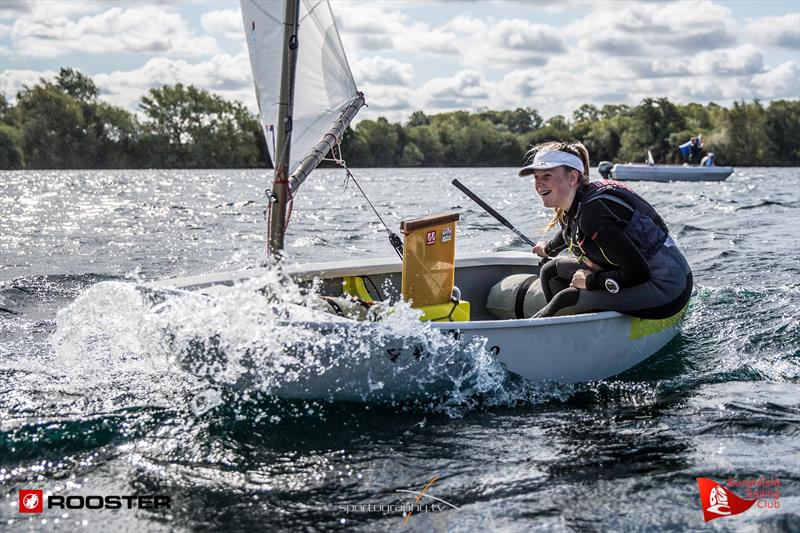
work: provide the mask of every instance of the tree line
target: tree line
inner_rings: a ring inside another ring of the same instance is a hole
[[[529,146],[548,140],[581,140],[587,145],[594,164],[602,160],[618,162],[643,161],[648,149],[660,163],[680,163],[684,160],[677,147],[693,136],[702,135],[705,151],[716,153],[718,164],[741,166],[800,166],[800,100],[776,100],[765,106],[760,102],[734,102],[730,109],[716,104],[676,104],[665,98],[645,98],[637,106],[583,104],[568,118],[558,115],[545,120],[536,109],[457,111],[429,115],[416,110],[405,123],[393,123],[384,118],[362,120],[346,132],[342,145],[344,157],[351,167],[429,167],[518,166]],[[269,159],[259,121],[245,106],[196,87],[179,84],[149,90],[142,98],[138,115],[100,100],[98,89],[91,78],[73,69],[63,67],[57,77],[20,90],[12,104],[0,93],[0,169],[141,168],[244,168],[269,166]]]

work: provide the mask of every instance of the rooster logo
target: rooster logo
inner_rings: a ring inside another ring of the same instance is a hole
[[[39,496],[36,494],[27,494],[23,499],[23,506],[27,509],[32,510],[38,507],[39,501]]]
[[[43,495],[42,490],[38,489],[34,490],[26,489],[19,490],[18,509],[20,513],[41,513],[43,510]]]

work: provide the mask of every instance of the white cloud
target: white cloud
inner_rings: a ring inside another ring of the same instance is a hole
[[[743,75],[751,75],[764,71],[764,56],[762,51],[749,43],[736,48],[706,51],[693,55],[688,59],[671,57],[655,59],[651,64],[640,64],[638,69],[639,75],[656,77],[665,76],[716,75],[720,76]]]
[[[590,53],[595,52],[618,55],[646,55],[650,57],[665,57],[670,54],[690,55],[701,51],[729,47],[737,42],[736,26],[728,9],[709,1],[701,1],[696,3],[674,2],[647,2],[613,3],[613,10],[606,6],[565,27],[565,34],[577,39],[580,48]]]
[[[102,10],[104,6],[97,2],[73,0],[67,1],[39,0],[3,0],[0,4],[0,19],[12,19],[25,18],[31,20],[38,20],[70,16],[80,14],[96,12]]]
[[[353,71],[354,77],[359,84],[368,83],[383,85],[395,85],[408,86],[412,84],[414,75],[413,65],[387,58],[376,56],[357,61],[353,66]]]
[[[31,87],[39,82],[40,78],[51,79],[59,73],[48,70],[44,71],[24,70],[3,70],[0,74],[0,92],[6,95],[7,98],[13,99],[20,90],[25,86]]]
[[[787,14],[780,16],[769,16],[747,21],[746,32],[756,43],[768,46],[772,46],[781,47],[796,51],[800,48],[800,13],[796,12]],[[796,3],[794,8],[797,9]]]
[[[792,61],[784,49],[777,58],[775,47],[800,50],[800,15],[795,10],[783,16],[736,21],[728,8],[706,0],[687,2],[567,1],[542,5],[497,1],[473,4],[473,9],[451,9],[446,1],[435,4],[439,21],[442,13],[453,12],[452,19],[434,24],[417,2],[357,2],[336,0],[332,6],[358,86],[365,91],[370,107],[359,113],[360,118],[386,117],[402,121],[415,108],[430,113],[455,109],[535,107],[546,117],[561,113],[567,116],[580,104],[639,103],[643,97],[665,96],[676,102],[714,101],[727,106],[733,99],[799,98],[798,60]],[[148,88],[177,83],[193,84],[256,108],[239,9],[213,9],[191,21],[182,17],[183,5],[167,1],[142,5],[122,0],[111,3],[67,1],[24,2],[1,0],[3,40],[1,54],[21,70],[2,72],[0,87],[11,97],[24,83],[35,84],[41,76],[52,77],[34,58],[69,54],[127,53],[125,63],[140,53],[139,67],[124,71],[100,66],[96,55],[90,57],[93,75],[104,99],[134,110]],[[203,30],[195,34],[189,22],[202,24]],[[508,18],[492,18],[491,13],[514,13]],[[220,53],[215,37],[229,50],[228,54]],[[542,16],[542,12],[557,12],[568,16]]]
[[[153,58],[138,69],[99,74],[92,76],[100,91],[102,98],[115,104],[136,111],[141,98],[149,89],[179,83],[196,86],[210,91],[229,99],[241,101],[255,112],[256,106],[248,55],[243,53],[235,56],[220,54],[202,62],[192,63],[179,59]]]
[[[421,52],[442,55],[451,55],[459,53],[460,46],[456,35],[440,28],[434,28],[425,23],[410,22],[407,16],[398,11],[387,10],[377,4],[354,4],[333,2],[332,6],[346,49],[350,51],[357,49],[373,52],[386,49],[415,52]]]
[[[141,98],[151,88],[177,84],[192,85],[212,92],[230,100],[242,102],[256,114],[257,108],[248,56],[245,52],[234,56],[219,54],[207,60],[196,63],[190,63],[182,59],[153,58],[138,69],[95,74],[91,76],[99,90],[101,99],[110,103],[137,112]],[[52,71],[8,70],[0,73],[0,90],[11,98],[25,85],[31,86],[39,82],[40,78],[51,80],[59,73]]]
[[[510,19],[496,20],[462,16],[458,16],[444,25],[444,30],[459,34],[459,41],[463,43],[461,47],[461,60],[463,64],[471,66],[505,67],[510,66],[540,66],[545,64],[552,55],[563,53],[567,50],[565,41],[558,29],[552,26],[534,23],[521,19]]]
[[[202,26],[207,32],[221,34],[230,39],[239,40],[243,39],[244,33],[241,12],[237,9],[229,10],[216,10],[208,12],[202,15],[201,20]]]
[[[426,108],[443,109],[473,109],[486,103],[492,92],[482,72],[471,70],[465,70],[457,73],[451,78],[435,78],[425,83],[419,91],[426,97]]]
[[[796,99],[800,98],[800,67],[797,61],[787,61],[770,70],[752,77],[751,82],[757,96],[761,98],[775,99],[786,98]]]
[[[128,9],[114,7],[96,15],[82,16],[76,22],[65,17],[41,18],[20,18],[15,21],[11,33],[12,47],[17,55],[32,57],[56,57],[70,52],[95,53],[115,53],[122,52],[172,54],[186,56],[211,55],[219,50],[213,37],[193,35],[180,15],[168,7],[145,6]]]
[[[725,49],[699,53],[693,57],[690,63],[690,71],[695,74],[740,75],[751,75],[761,72],[764,67],[764,59],[762,51],[750,44],[746,44],[734,49]]]
[[[362,110],[359,114],[359,118],[375,118],[378,116],[390,116],[399,117],[404,112],[418,107],[418,99],[413,89],[402,87],[379,85],[365,85],[363,89],[368,107]],[[396,113],[386,113],[391,111]]]

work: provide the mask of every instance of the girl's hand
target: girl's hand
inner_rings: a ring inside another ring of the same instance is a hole
[[[579,269],[573,275],[570,286],[579,289],[586,289],[586,276],[591,272],[587,270]]]
[[[545,251],[546,243],[547,245],[546,241],[538,241],[534,247],[533,246],[532,252],[540,257],[544,258],[548,256],[547,255]]]

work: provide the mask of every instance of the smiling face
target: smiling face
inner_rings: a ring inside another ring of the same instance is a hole
[[[534,182],[536,191],[542,199],[544,206],[550,208],[559,208],[568,210],[571,205],[580,182],[579,171],[564,166],[560,166],[551,169],[539,170],[534,170]]]

